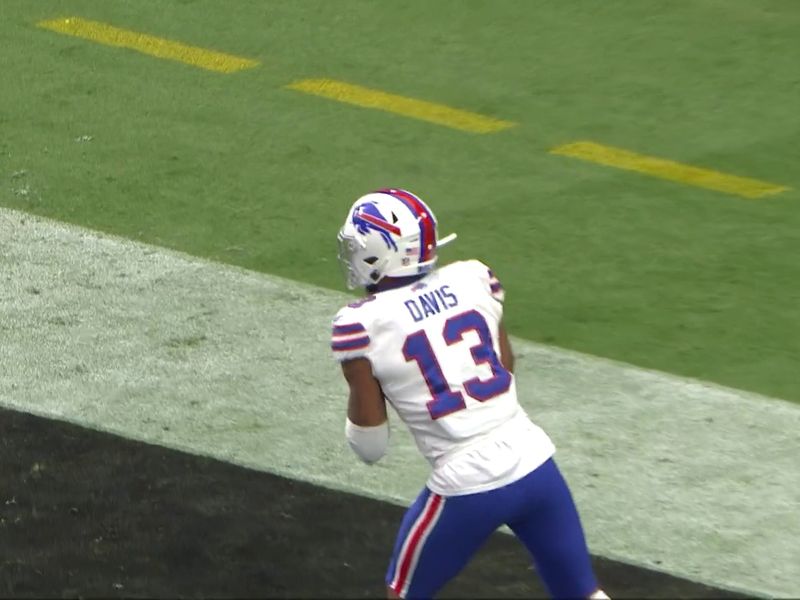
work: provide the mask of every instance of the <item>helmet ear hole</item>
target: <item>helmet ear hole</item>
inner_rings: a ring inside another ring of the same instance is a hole
[[[379,258],[375,256],[371,256],[364,259],[364,263],[365,262],[368,264],[373,265],[378,259]]]

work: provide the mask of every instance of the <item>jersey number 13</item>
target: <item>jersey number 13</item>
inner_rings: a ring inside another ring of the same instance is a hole
[[[490,332],[484,317],[477,310],[471,310],[449,318],[445,323],[443,330],[443,337],[448,346],[461,342],[465,333],[471,330],[478,334],[480,342],[470,348],[475,365],[489,364],[493,376],[485,380],[475,377],[463,382],[462,387],[470,397],[482,402],[504,393],[509,389],[512,377],[510,372],[503,367],[494,349]],[[433,420],[467,408],[462,393],[451,388],[444,375],[425,331],[421,330],[408,336],[403,346],[403,351],[406,361],[416,361],[432,396],[426,405]]]

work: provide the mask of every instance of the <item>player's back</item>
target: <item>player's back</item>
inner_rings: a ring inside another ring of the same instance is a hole
[[[513,374],[504,367],[500,359],[499,330],[502,317],[504,292],[499,282],[484,263],[474,260],[453,263],[435,271],[413,284],[381,292],[341,309],[334,323],[333,349],[340,360],[364,356],[370,360],[374,374],[388,400],[411,431],[420,450],[434,467],[433,483],[446,493],[464,493],[495,484],[536,466],[552,454],[552,445],[545,433],[532,424],[518,404]],[[519,463],[514,457],[519,452],[533,453],[533,462],[528,458]],[[476,461],[468,455],[477,450],[483,455]]]

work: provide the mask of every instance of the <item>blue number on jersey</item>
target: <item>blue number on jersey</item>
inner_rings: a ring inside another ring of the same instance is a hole
[[[493,376],[485,381],[475,377],[462,383],[464,389],[470,397],[482,402],[505,392],[509,389],[512,377],[509,371],[503,367],[494,349],[490,332],[484,317],[477,311],[471,310],[450,318],[445,322],[443,336],[448,346],[461,341],[465,332],[472,330],[478,334],[480,343],[470,348],[475,364],[490,364]],[[432,419],[437,419],[466,408],[463,396],[460,392],[451,389],[444,375],[424,330],[420,330],[408,336],[403,346],[403,351],[406,361],[416,361],[432,396],[427,406]]]
[[[512,378],[510,372],[503,366],[494,350],[491,335],[486,322],[482,315],[474,309],[446,320],[444,331],[444,338],[448,345],[461,341],[464,333],[473,329],[480,337],[480,343],[471,347],[471,352],[474,362],[478,365],[488,363],[491,368],[493,376],[489,379],[483,381],[476,377],[462,383],[468,395],[482,402],[508,391]]]
[[[450,389],[424,330],[420,330],[408,336],[403,346],[403,351],[407,362],[415,359],[433,398],[427,404],[431,417],[435,419],[466,408],[462,393]]]

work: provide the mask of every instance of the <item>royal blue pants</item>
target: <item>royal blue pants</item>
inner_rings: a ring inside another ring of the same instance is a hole
[[[501,525],[508,525],[529,551],[539,573],[552,598],[586,598],[598,588],[578,514],[568,487],[552,458],[518,481],[491,491],[460,496],[440,496],[425,488],[405,514],[397,538],[385,582],[395,593],[405,598],[431,598],[451,579],[458,574],[489,536]]]

